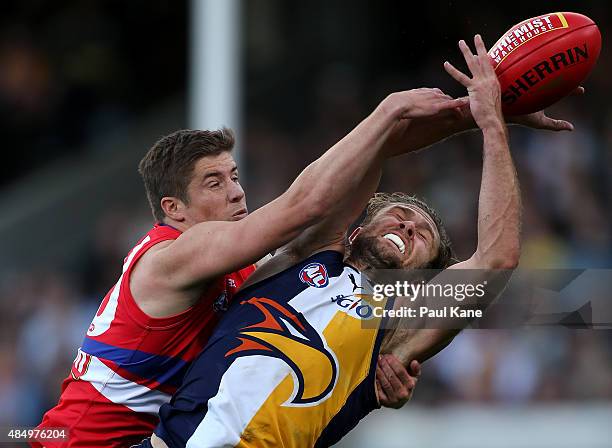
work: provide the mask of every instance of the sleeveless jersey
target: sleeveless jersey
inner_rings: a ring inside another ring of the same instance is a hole
[[[208,288],[197,304],[178,314],[163,318],[151,318],[138,307],[130,291],[129,280],[133,266],[148,249],[161,242],[178,238],[180,231],[164,224],[156,224],[129,253],[124,262],[122,273],[114,287],[105,296],[88,330],[67,378],[63,382],[59,404],[45,414],[39,428],[68,428],[70,435],[69,439],[60,443],[46,440],[43,446],[88,447],[100,446],[111,447],[128,446],[150,435],[158,421],[157,413],[161,405],[169,401],[171,396],[177,389],[190,364],[207,342],[219,318],[219,312],[224,311],[236,290],[256,268],[251,266],[223,277]]]
[[[333,445],[372,410],[379,407],[375,392],[375,370],[382,337],[382,319],[377,318],[361,287],[361,273],[343,262],[342,254],[334,251],[325,251],[314,255],[294,266],[246,288],[238,293],[203,351],[188,370],[181,386],[170,402],[160,408],[160,423],[154,432],[171,448],[232,447],[319,447]]]

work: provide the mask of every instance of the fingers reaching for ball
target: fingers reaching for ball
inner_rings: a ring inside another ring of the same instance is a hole
[[[444,67],[448,74],[454,79],[465,87],[469,86],[471,79],[466,75],[456,68],[449,62],[445,60]]]
[[[570,93],[570,95],[575,96],[580,96],[584,94],[585,93],[585,89],[583,86],[579,86]]]
[[[443,111],[464,107],[469,103],[467,97],[454,99],[437,88],[420,88],[399,92],[395,92],[384,100],[394,110],[399,111],[400,118],[407,119],[426,117],[433,116]]]
[[[462,72],[446,60],[444,67],[451,77],[467,88],[471,113],[478,126],[482,129],[488,126],[497,125],[504,120],[501,111],[501,93],[498,79],[493,68],[483,40],[480,35],[476,35],[474,39],[475,55],[466,42],[461,39],[458,45],[472,77]]]
[[[481,36],[477,34],[474,38],[474,42],[477,54],[473,54],[467,43],[463,40],[460,40],[458,45],[473,78],[471,78],[459,70],[446,60],[444,63],[444,68],[454,79],[466,87],[468,87],[473,84],[475,79],[484,77],[497,79],[483,40]]]
[[[529,127],[535,129],[539,129],[553,131],[574,131],[574,125],[569,121],[548,117],[544,111],[539,111],[535,113],[511,117],[511,121],[514,123]]]

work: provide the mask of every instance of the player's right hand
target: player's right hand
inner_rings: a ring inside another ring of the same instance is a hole
[[[503,117],[501,107],[501,92],[500,85],[482,39],[480,35],[476,35],[474,39],[477,55],[473,54],[468,45],[463,40],[459,41],[459,47],[472,75],[472,79],[457,69],[448,60],[444,64],[446,71],[457,81],[467,88],[471,113],[477,125],[482,129],[492,124],[503,122]]]
[[[391,94],[383,101],[382,105],[391,110],[394,115],[400,119],[409,119],[433,116],[443,111],[456,109],[468,104],[469,100],[465,97],[454,99],[437,88],[419,88],[406,91],[396,92]]]

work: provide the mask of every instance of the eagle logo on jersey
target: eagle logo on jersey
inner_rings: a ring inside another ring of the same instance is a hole
[[[326,287],[329,283],[329,279],[327,271],[324,265],[320,263],[310,263],[302,268],[299,274],[300,281],[307,284],[310,286],[317,288],[322,288]]]
[[[282,359],[292,369],[294,376],[294,391],[286,405],[315,405],[329,397],[336,383],[338,372],[337,360],[320,335],[306,320],[303,315],[288,305],[282,305],[270,299],[254,297],[241,303],[241,305],[253,305],[265,316],[261,322],[241,328],[236,336],[241,344],[226,353],[225,357],[234,356],[265,355]]]

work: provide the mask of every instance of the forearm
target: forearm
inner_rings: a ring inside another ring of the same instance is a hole
[[[477,55],[473,54],[465,41],[461,40],[458,45],[473,77],[468,76],[455,68],[451,63],[445,61],[445,68],[452,77],[467,88],[470,102],[470,116],[483,132],[483,169],[479,199],[478,218],[478,246],[472,258],[452,266],[436,276],[430,283],[439,283],[443,285],[471,285],[476,289],[477,284],[487,285],[482,295],[466,296],[460,300],[462,307],[475,306],[480,309],[486,307],[504,288],[512,272],[499,269],[513,268],[518,261],[519,254],[520,214],[520,195],[518,181],[509,149],[507,131],[502,115],[500,86],[481,37],[477,34],[474,39]],[[390,351],[405,362],[415,358],[421,361],[442,349],[469,321],[458,315],[437,318],[435,312],[430,320],[428,312],[416,321],[409,319],[400,320],[385,336],[382,349]],[[425,312],[434,304],[433,300],[440,298],[422,295],[414,299],[396,300],[395,306],[409,306],[426,305]],[[463,127],[471,124],[467,121],[463,121]]]
[[[393,354],[404,366],[408,366],[412,360],[416,360],[422,363],[426,361],[446,347],[459,332],[459,329],[413,329],[411,330],[389,330],[385,336],[381,345],[381,354]]]
[[[294,182],[286,194],[294,198],[291,200],[302,201],[306,200],[305,204],[316,204],[320,214],[319,219],[325,217],[338,203],[359,186],[371,170],[379,170],[385,157],[381,150],[386,139],[393,128],[394,123],[398,121],[398,110],[385,106],[384,102],[347,135],[306,168]]]
[[[387,320],[388,329],[382,343],[381,352],[393,354],[407,365],[413,358],[422,363],[444,348],[472,319],[462,314],[464,310],[483,312],[504,289],[512,272],[487,269],[478,269],[468,260],[443,271],[427,282],[428,293],[422,293],[416,298],[399,297],[395,299],[394,308],[403,312],[403,316]],[[460,300],[446,296],[442,291],[447,291],[450,286],[456,291],[466,291],[470,284],[473,292],[482,291],[482,293],[468,293],[457,296]],[[440,286],[436,294],[436,285]],[[409,310],[411,314],[405,314]]]
[[[401,120],[395,127],[385,143],[383,150],[388,157],[391,157],[423,149],[448,138],[466,131],[476,129],[477,127],[469,111],[469,107],[464,107],[460,112],[452,111],[444,111],[432,117],[421,118],[410,120]]]
[[[467,298],[455,305],[462,307],[473,307],[484,310],[503,289],[509,277],[508,271],[496,271],[495,269],[513,268],[517,264],[519,253],[520,214],[520,195],[517,178],[510,154],[505,126],[501,119],[483,127],[483,169],[479,201],[478,222],[478,247],[473,257],[444,271],[429,282],[431,284],[451,285],[460,284],[488,284],[486,294],[482,297]],[[444,317],[440,318],[424,316],[418,319],[398,319],[387,333],[383,341],[382,352],[391,353],[406,364],[413,359],[423,362],[445,347],[469,321],[462,318]],[[421,305],[433,310],[438,307],[439,297],[422,297],[414,301],[396,299],[396,307],[412,307],[418,310]]]
[[[430,117],[445,117],[456,109],[461,109],[467,105],[467,98],[453,99],[439,90],[423,88],[394,93],[385,98],[372,114],[361,123],[350,133],[305,170],[292,186],[298,190],[306,184],[309,190],[326,211],[346,194],[359,186],[369,171],[379,169],[384,159],[419,148],[460,130],[467,125],[463,120],[455,120],[453,125],[442,131],[435,131],[436,121],[426,121]],[[409,140],[413,142],[407,145],[399,144]],[[421,133],[425,135],[424,139],[420,137]]]
[[[392,134],[402,133],[402,122],[407,123],[414,119],[432,116],[466,104],[466,99],[453,99],[436,89],[416,89],[409,91],[392,93],[376,109],[376,110],[350,133],[305,170],[286,194],[294,196],[290,203],[305,202],[312,211],[311,218],[316,218],[317,225],[310,228],[295,244],[291,244],[292,250],[304,252],[323,246],[336,245],[342,241],[347,228],[361,212],[378,186],[383,161],[404,149],[388,150],[394,146],[387,143]],[[309,199],[304,199],[304,193],[309,194]]]
[[[518,261],[520,246],[520,223],[521,203],[519,185],[515,169],[509,149],[507,131],[504,123],[500,120],[494,120],[493,124],[483,127],[483,171],[479,198],[478,219],[478,245],[475,255],[482,267],[494,269],[513,268]]]

